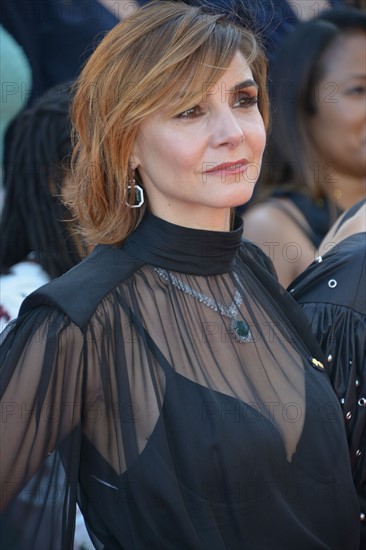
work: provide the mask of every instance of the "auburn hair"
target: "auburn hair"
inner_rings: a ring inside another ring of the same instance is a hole
[[[131,209],[125,202],[134,200],[133,171],[130,165],[130,158],[140,123],[161,108],[169,108],[169,115],[177,114],[201,101],[207,86],[216,82],[227,68],[238,49],[244,55],[259,87],[259,109],[265,123],[268,127],[268,100],[266,88],[266,60],[257,39],[251,31],[230,21],[227,16],[210,12],[201,7],[193,7],[180,2],[153,2],[139,9],[115,26],[101,42],[84,67],[76,83],[71,117],[74,125],[73,186],[69,190],[68,203],[78,219],[85,238],[91,243],[117,244],[124,240],[136,227],[141,219],[142,209]],[[128,194],[128,185],[133,187]]]

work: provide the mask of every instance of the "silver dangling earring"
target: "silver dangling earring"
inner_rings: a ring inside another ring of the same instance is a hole
[[[136,183],[134,175],[133,176],[132,181],[133,185],[128,185],[127,190],[127,200],[125,204],[129,207],[132,208],[140,208],[144,203],[144,192],[142,187],[137,184]],[[134,204],[129,204],[131,203],[127,202],[131,195],[131,190],[133,189],[134,191]]]

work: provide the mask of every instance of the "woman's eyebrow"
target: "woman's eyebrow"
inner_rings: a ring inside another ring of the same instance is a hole
[[[236,92],[243,89],[250,87],[254,87],[253,86],[258,89],[258,85],[255,81],[251,79],[247,79],[247,80],[237,83],[228,91],[232,92]]]

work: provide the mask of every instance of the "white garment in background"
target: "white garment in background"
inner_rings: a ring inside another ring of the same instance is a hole
[[[0,319],[0,332],[4,329],[8,322],[16,318],[18,314],[21,304],[26,296],[41,286],[49,282],[50,278],[40,265],[35,262],[29,261],[23,261],[11,267],[8,274],[0,276],[0,304],[3,309],[3,315]]]

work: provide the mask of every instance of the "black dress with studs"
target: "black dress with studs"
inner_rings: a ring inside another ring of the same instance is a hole
[[[77,500],[97,549],[107,550],[152,550],[156,549],[229,550],[357,549],[359,540],[359,506],[352,479],[341,408],[324,370],[322,354],[298,305],[274,278],[268,259],[255,245],[242,240],[242,226],[238,220],[232,232],[220,232],[183,228],[146,214],[137,229],[120,247],[98,246],[85,261],[27,298],[16,321],[7,327],[0,350],[3,418],[1,431],[3,455],[1,472],[3,492],[2,549],[71,549]]]
[[[330,379],[342,406],[348,441],[354,480],[361,504],[361,547],[366,549],[366,232],[352,234],[310,265],[289,287],[290,292],[302,307],[311,324],[314,334],[319,342],[327,359],[326,364]],[[354,215],[365,203],[364,199],[347,211],[337,229]]]

